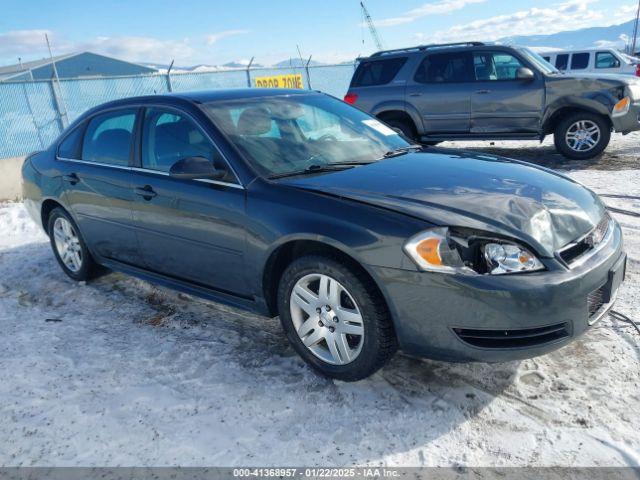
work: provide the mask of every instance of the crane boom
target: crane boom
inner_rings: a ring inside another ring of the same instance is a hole
[[[374,42],[378,50],[383,50],[384,48],[382,42],[380,38],[370,15],[363,2],[361,1],[360,3],[362,11],[364,17]]]

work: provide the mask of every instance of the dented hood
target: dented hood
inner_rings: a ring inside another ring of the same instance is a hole
[[[413,153],[346,170],[310,176],[294,177],[281,180],[289,185],[379,206],[423,219],[433,224],[474,228],[521,239],[543,256],[552,256],[555,251],[589,232],[602,218],[604,206],[594,193],[574,181],[552,171],[521,162],[493,156],[433,149],[425,152]]]

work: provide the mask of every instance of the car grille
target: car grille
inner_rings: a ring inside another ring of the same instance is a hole
[[[605,287],[603,286],[588,294],[587,299],[588,315],[590,320],[595,316],[596,316],[605,303],[604,301],[605,291]]]
[[[456,334],[462,341],[475,347],[485,348],[502,349],[529,347],[539,346],[565,338],[569,336],[568,323],[561,323],[544,327],[527,329],[509,330],[488,330],[453,328]]]
[[[559,256],[565,263],[569,265],[578,259],[583,255],[597,246],[607,234],[610,222],[610,216],[606,211],[601,220],[595,228],[587,235],[578,241],[569,245],[559,252]]]

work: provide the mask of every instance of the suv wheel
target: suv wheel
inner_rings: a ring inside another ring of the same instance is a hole
[[[326,376],[345,381],[356,381],[372,375],[391,358],[397,349],[396,338],[386,304],[369,278],[362,274],[348,268],[334,258],[317,255],[309,255],[293,261],[283,274],[278,291],[278,301],[281,323],[290,342],[299,355],[312,367]]]
[[[56,208],[49,214],[48,225],[48,232],[52,249],[57,260],[64,272],[72,279],[79,281],[87,280],[93,277],[99,272],[99,268],[91,256],[76,224],[67,212],[61,208]]]
[[[554,133],[554,139],[557,150],[567,158],[582,160],[583,159],[591,159],[601,154],[606,148],[610,140],[611,130],[605,119],[599,115],[586,112],[569,115],[561,120],[558,124]]]
[[[408,139],[414,142],[418,140],[417,137],[417,133],[414,126],[410,121],[400,118],[394,118],[387,120],[383,120],[388,126],[395,130],[399,133],[403,135]]]

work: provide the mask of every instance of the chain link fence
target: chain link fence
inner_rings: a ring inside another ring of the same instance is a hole
[[[256,77],[290,74],[301,74],[305,88],[322,91],[340,98],[345,94],[354,70],[354,64],[343,64],[304,67],[278,68],[257,68],[208,72],[178,72],[169,74],[163,73],[132,76],[80,78],[45,81],[0,82],[0,158],[19,156],[48,147],[66,126],[88,109],[111,100],[142,95],[253,86]]]

